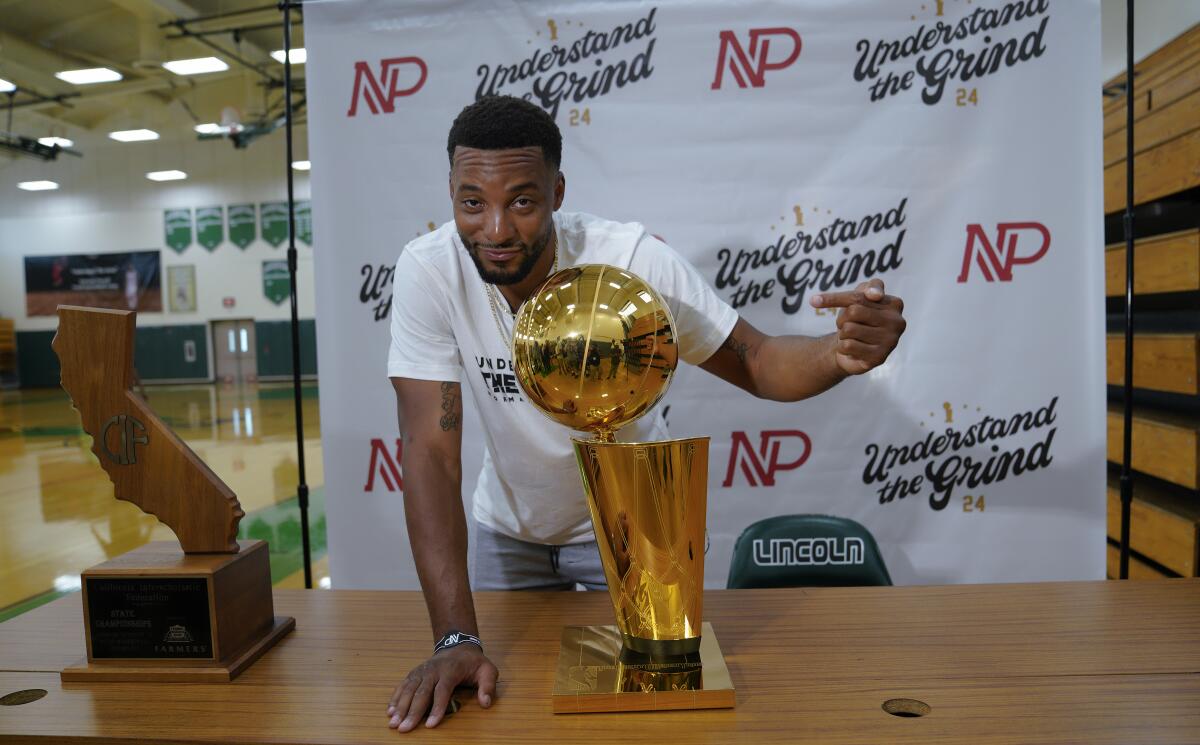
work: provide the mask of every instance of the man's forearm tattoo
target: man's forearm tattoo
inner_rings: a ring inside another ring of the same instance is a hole
[[[748,345],[744,343],[739,342],[731,336],[726,340],[722,346],[735,354],[742,365],[745,365],[747,360]]]
[[[443,413],[440,419],[440,426],[443,431],[450,431],[459,429],[460,425],[461,397],[461,390],[458,384],[443,381],[441,385],[441,408]]]

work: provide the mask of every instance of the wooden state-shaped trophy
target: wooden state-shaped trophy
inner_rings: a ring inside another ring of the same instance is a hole
[[[651,410],[665,392],[677,364],[678,352],[670,309],[651,285],[630,272],[612,266],[593,264],[567,268],[551,276],[520,308],[514,328],[513,353],[517,377],[528,399],[553,420],[592,437],[573,441],[617,625],[567,626],[562,635],[553,698],[554,713],[719,708],[735,706],[734,688],[712,626],[702,619],[709,438],[705,437],[637,443],[615,441],[614,431]]]
[[[83,430],[93,438],[92,450],[114,485],[115,497],[131,502],[172,529],[180,542],[153,542],[84,571],[81,576],[87,659],[61,672],[63,682],[99,681],[229,682],[296,626],[293,618],[274,616],[268,548],[264,541],[236,541],[238,523],[244,515],[236,496],[153,412],[142,398],[132,391],[135,312],[59,306],[59,329],[51,345],[61,362],[61,382],[80,415]]]

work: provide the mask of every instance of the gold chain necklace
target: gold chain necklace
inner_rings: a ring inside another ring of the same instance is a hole
[[[515,313],[509,307],[506,300],[497,296],[501,294],[493,284],[484,282],[484,287],[498,332],[505,344],[511,358],[512,353],[511,336],[505,333],[500,317],[498,309],[503,301],[505,311],[513,320],[515,325]],[[559,254],[558,249],[558,233],[556,228],[554,252],[552,267],[547,277],[551,276],[558,271]]]

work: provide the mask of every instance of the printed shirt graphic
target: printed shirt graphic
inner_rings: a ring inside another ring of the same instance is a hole
[[[486,449],[474,496],[474,517],[489,528],[518,539],[545,544],[564,544],[592,540],[592,530],[568,429],[546,417],[525,399],[516,381],[507,342],[498,329],[487,292],[451,221],[408,244],[396,264],[388,376],[459,382],[472,393],[484,428]],[[707,360],[731,332],[739,316],[677,252],[647,233],[642,225],[614,223],[581,213],[555,213],[560,268],[599,262],[631,270],[657,289],[673,311],[681,359],[696,365]],[[618,431],[618,439],[626,441],[664,440],[668,435],[658,409]],[[506,335],[512,335],[512,317],[503,306],[499,317]]]

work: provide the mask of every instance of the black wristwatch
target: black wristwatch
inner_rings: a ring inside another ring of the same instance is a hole
[[[482,644],[480,639],[476,636],[463,632],[451,630],[439,639],[434,646],[434,654],[446,649],[451,648],[466,643],[474,644],[482,650]]]

